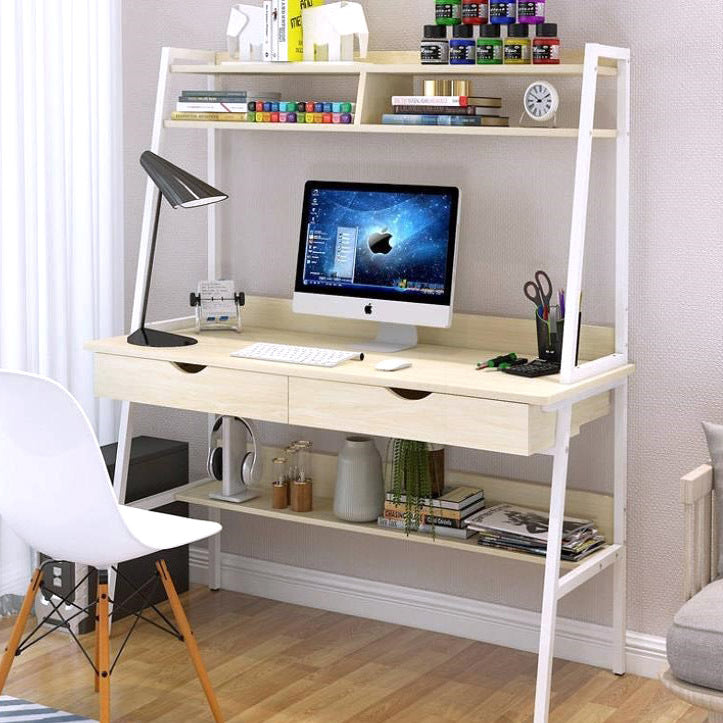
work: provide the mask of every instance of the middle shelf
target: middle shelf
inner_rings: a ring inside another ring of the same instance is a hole
[[[326,123],[300,124],[292,123],[208,121],[191,121],[165,120],[165,127],[171,129],[212,129],[242,131],[304,132],[359,133],[421,135],[485,136],[506,137],[512,138],[529,137],[556,139],[576,139],[579,135],[578,128],[501,127],[463,127],[392,125],[366,123],[362,124],[334,124]],[[593,139],[617,139],[617,130],[604,128],[593,130]]]

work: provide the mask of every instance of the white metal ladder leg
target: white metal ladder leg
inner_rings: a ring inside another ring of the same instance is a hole
[[[540,632],[540,638],[534,716],[534,723],[547,723],[550,700],[554,644],[559,588],[560,557],[567,477],[571,424],[572,403],[568,403],[557,411],[555,443],[549,516],[549,523]]]
[[[628,385],[627,380],[614,390],[614,519],[613,542],[622,546],[623,553],[615,562],[613,574],[613,626],[611,671],[619,676],[626,672],[626,516],[627,494],[627,395]]]

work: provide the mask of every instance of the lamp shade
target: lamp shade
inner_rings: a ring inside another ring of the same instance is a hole
[[[152,152],[147,150],[140,155],[140,163],[159,190],[161,194],[173,208],[183,207],[187,208],[211,204],[227,199],[227,195]]]

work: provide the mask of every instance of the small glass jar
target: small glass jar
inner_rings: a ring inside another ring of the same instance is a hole
[[[275,457],[272,461],[273,474],[272,495],[272,507],[275,509],[282,509],[288,506],[289,502],[289,487],[286,478],[286,465],[287,461],[285,457]]]
[[[448,64],[449,60],[449,42],[447,38],[447,31],[445,25],[424,25],[423,38],[420,45],[420,59],[422,64]]]
[[[456,25],[461,23],[461,12],[462,0],[435,0],[435,23],[438,25]]]
[[[511,24],[515,22],[516,14],[516,0],[489,0],[489,22],[495,24]]]
[[[528,24],[515,23],[509,26],[508,31],[508,36],[504,41],[504,64],[530,64],[530,56],[531,42],[529,36]]]
[[[312,468],[312,456],[311,452],[312,444],[310,441],[302,440],[297,442],[298,456],[298,481],[303,482],[309,482],[313,481]]]
[[[489,24],[484,26],[480,27],[480,36],[477,40],[476,55],[476,63],[482,65],[503,64],[503,42],[501,38],[501,26],[498,24]]]
[[[456,25],[453,29],[453,37],[450,41],[450,64],[459,65],[457,64],[472,65],[475,63],[475,44],[472,25]]]
[[[532,51],[532,60],[533,64],[560,64],[560,40],[557,36],[558,31],[558,27],[556,23],[542,23],[537,26],[536,36],[533,40]]]
[[[518,0],[517,15],[517,23],[532,24],[536,25],[545,22],[545,9],[546,7],[545,0],[536,0],[532,1]]]
[[[462,24],[481,25],[488,23],[488,13],[489,9],[488,0],[462,0]]]
[[[287,481],[290,485],[298,479],[298,450],[295,443],[291,443],[285,450],[285,456],[287,460],[286,471],[286,477]]]

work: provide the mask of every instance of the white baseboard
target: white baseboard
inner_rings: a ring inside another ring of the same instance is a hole
[[[260,560],[229,553],[222,553],[221,587],[225,589],[286,602],[428,630],[533,652],[537,651],[540,623],[540,613],[439,593]],[[611,629],[604,626],[559,617],[557,626],[555,655],[564,659],[607,668],[611,657]],[[665,638],[627,631],[627,672],[655,679],[666,661]],[[193,547],[190,556],[191,582],[207,584],[207,550]]]

